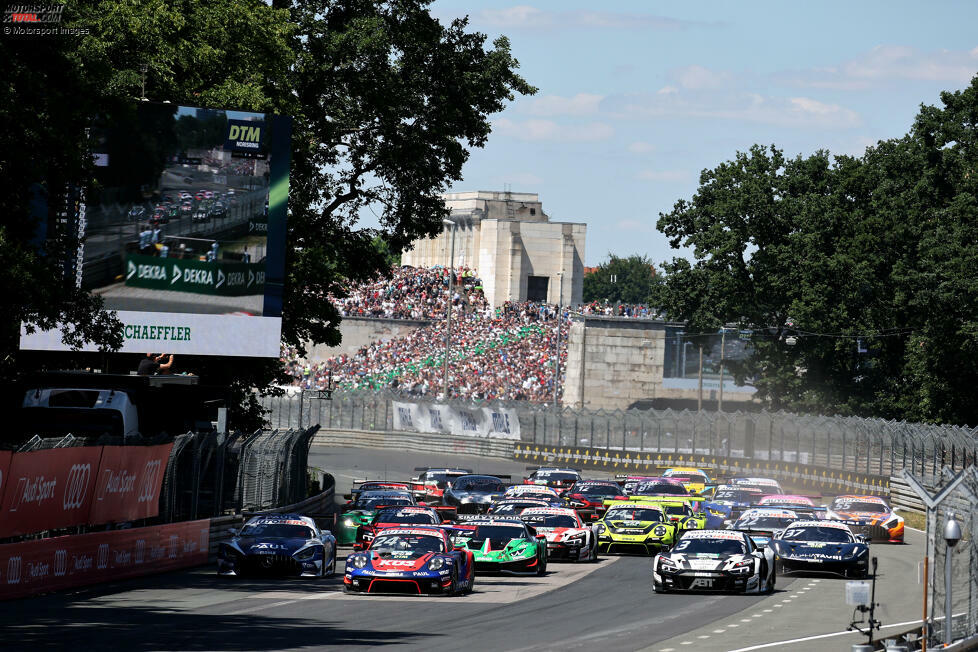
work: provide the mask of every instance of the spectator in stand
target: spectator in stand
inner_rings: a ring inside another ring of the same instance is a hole
[[[168,356],[164,354],[156,355],[152,353],[147,353],[145,358],[140,361],[137,370],[137,375],[148,375],[167,374],[171,372],[173,363],[173,355],[169,353],[169,358],[165,364],[161,361]]]

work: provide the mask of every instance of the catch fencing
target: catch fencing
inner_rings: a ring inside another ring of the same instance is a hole
[[[680,410],[614,410],[560,409],[528,403],[495,403],[454,401],[438,405],[456,413],[486,408],[517,415],[519,450],[537,449],[560,461],[560,451],[574,450],[578,460],[599,451],[618,468],[627,459],[650,456],[652,460],[726,460],[732,466],[786,469],[798,467],[796,473],[823,472],[844,478],[849,475],[874,478],[880,487],[888,488],[890,476],[904,469],[919,475],[937,474],[944,466],[956,471],[975,463],[978,452],[978,429],[962,426],[947,426],[870,418],[802,415],[784,412],[728,413]],[[261,398],[274,428],[300,428],[308,424],[320,424],[324,430],[391,432],[404,425],[396,416],[397,405],[412,404],[423,414],[433,404],[382,392],[334,392],[330,401],[317,390],[302,390]]]

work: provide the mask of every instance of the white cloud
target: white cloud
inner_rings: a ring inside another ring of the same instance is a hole
[[[940,50],[928,52],[905,46],[882,45],[837,66],[813,68],[805,70],[780,72],[774,78],[780,82],[802,87],[850,90],[858,90],[893,81],[921,81],[965,84],[978,73],[978,46],[970,51],[958,50]]]
[[[725,88],[730,86],[734,81],[734,77],[730,72],[713,70],[697,65],[691,65],[671,71],[670,75],[682,88],[696,90]]]
[[[741,91],[678,91],[669,93],[638,94],[610,97],[605,100],[605,107],[609,113],[618,117],[637,119],[683,118],[690,119],[721,119],[789,127],[829,129],[844,129],[861,125],[861,118],[856,112],[837,104],[830,104],[806,97],[782,98]]]
[[[517,122],[504,118],[500,118],[493,122],[493,131],[501,135],[525,141],[584,142],[604,141],[610,139],[614,134],[614,129],[605,123],[595,122],[583,124],[559,124],[553,121],[535,119]]]
[[[696,27],[709,27],[719,25],[715,22],[691,21],[640,13],[626,13],[591,11],[547,11],[528,5],[518,5],[507,8],[483,10],[472,14],[473,23],[501,29],[553,29],[574,28],[597,29],[649,29],[659,31],[676,31]]]
[[[649,143],[641,141],[631,142],[628,147],[628,151],[632,153],[641,154],[653,152],[655,150],[655,146]]]
[[[604,96],[595,94],[581,93],[569,98],[553,95],[531,99],[526,111],[533,115],[544,116],[567,115],[587,115],[596,113]]]
[[[686,172],[679,170],[664,170],[660,171],[648,170],[642,170],[637,174],[637,178],[643,180],[659,182],[677,182],[686,180],[689,176]]]

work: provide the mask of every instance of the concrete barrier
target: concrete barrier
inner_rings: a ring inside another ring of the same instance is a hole
[[[359,430],[320,430],[313,439],[313,445],[349,447],[395,449],[419,452],[477,456],[513,460],[515,441],[491,438],[473,438],[434,433],[382,432]]]

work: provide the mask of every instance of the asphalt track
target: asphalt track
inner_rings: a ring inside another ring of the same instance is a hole
[[[383,596],[352,596],[341,593],[341,577],[309,581],[220,579],[208,567],[131,580],[79,591],[5,603],[0,611],[0,645],[3,649],[252,650],[279,649],[344,649],[380,645],[429,650],[592,650],[729,650],[746,649],[841,650],[860,640],[850,635],[778,643],[844,631],[852,611],[844,605],[844,580],[779,577],[778,590],[773,596],[653,595],[650,589],[650,560],[637,557],[605,557],[597,564],[551,564],[547,577],[477,577],[474,594],[459,598]],[[313,448],[309,464],[334,473],[339,494],[356,478],[407,479],[416,465],[468,464],[479,472],[511,473],[517,481],[525,466],[514,461],[356,449]],[[922,535],[909,531],[907,546],[873,545],[872,553],[880,558],[879,600],[884,606],[878,614],[885,624],[910,621],[919,616],[919,588],[916,582],[916,562],[922,555]]]

